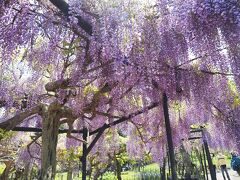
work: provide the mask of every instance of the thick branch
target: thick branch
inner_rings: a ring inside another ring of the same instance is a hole
[[[115,125],[119,124],[128,120],[134,117],[154,108],[158,106],[159,104],[159,102],[155,102],[143,109],[135,112],[125,117],[120,118],[117,120],[109,124],[105,124],[101,127],[91,132],[90,131],[90,135],[94,135],[95,134],[111,127]],[[42,132],[42,129],[38,128],[30,127],[16,127],[11,130],[15,131],[32,132]],[[68,133],[69,131],[69,129],[59,129],[59,134],[62,133]],[[72,129],[71,132],[72,133],[83,133],[83,130],[76,130]]]
[[[206,53],[204,54],[199,56],[192,59],[186,61],[181,64],[177,65],[177,69],[178,68],[184,65],[188,64],[192,62],[200,59],[203,58],[210,56],[212,54]],[[217,51],[211,52],[213,53],[224,50],[227,48],[225,47],[223,48],[215,50]]]
[[[57,80],[52,82],[48,82],[45,86],[46,91],[53,92],[54,92],[58,89],[65,89],[71,87],[71,85],[70,84],[73,77],[72,78],[62,79]],[[86,71],[83,75],[85,75],[89,73],[91,73],[95,71],[108,65],[110,65],[108,64],[113,62],[106,62],[108,63],[104,63],[98,66],[94,67],[93,68]],[[102,89],[103,91],[107,91],[108,92],[112,89],[109,89],[109,85],[106,83]],[[0,102],[0,105],[5,102],[2,99]],[[93,81],[90,81],[90,83],[88,83],[84,86],[86,86],[91,83]],[[117,84],[115,83],[112,88],[116,86]],[[94,77],[93,82],[95,79]]]
[[[5,106],[6,105],[6,101],[4,100],[0,100],[0,108]]]
[[[120,118],[117,120],[111,123],[107,124],[105,124],[101,127],[89,133],[89,135],[93,135],[97,133],[96,137],[94,139],[90,145],[87,149],[87,152],[88,154],[97,142],[105,130],[115,125],[119,124],[128,120],[134,117],[143,113],[156,107],[159,106],[159,102],[155,102],[150,105],[142,109],[128,115],[128,116]],[[17,127],[16,127],[12,130],[17,131],[34,132],[42,132],[42,129],[35,128]],[[83,133],[83,130],[79,130],[67,129],[69,130],[63,129],[65,130],[59,130],[59,133],[69,133],[69,131],[72,133]]]
[[[130,121],[136,128],[142,142],[145,143],[147,142],[145,141],[141,131],[139,127],[138,127],[136,123],[133,122],[135,121]]]
[[[99,139],[104,132],[105,129],[103,129],[105,128],[101,129],[91,143],[88,147],[86,151],[86,155],[88,155],[92,149]]]
[[[237,74],[223,72],[215,71],[211,71],[207,70],[199,69],[200,72],[206,74],[215,75],[230,76],[237,76]],[[189,69],[179,68],[176,70],[187,71],[193,71],[193,69]]]
[[[155,102],[145,108],[142,109],[130,114],[127,116],[121,118],[111,123],[107,124],[105,124],[101,127],[89,133],[89,135],[92,135],[97,133],[101,131],[103,130],[101,129],[106,129],[118,124],[119,124],[128,120],[136,116],[141,114],[158,106],[159,106],[160,103],[159,102]]]
[[[70,83],[70,79],[60,79],[62,80],[53,81],[55,82],[50,82],[45,85],[45,89],[50,92],[54,92],[58,89],[64,89],[68,88],[68,87]]]
[[[60,113],[59,111],[59,115],[61,118],[65,118],[71,121],[73,121],[77,119],[79,117],[75,115],[74,116],[73,110],[70,108],[66,106],[64,106],[63,108],[62,106]]]
[[[0,123],[0,128],[6,130],[11,130],[19,124],[25,119],[28,117],[29,117],[40,112],[41,110],[41,106],[35,106],[37,107],[33,107],[33,108],[20,113],[9,119],[5,121]]]
[[[50,2],[54,5],[55,5],[68,19],[71,15],[69,11],[69,5],[63,0],[50,0]],[[81,17],[82,16],[75,16],[78,20],[78,24],[84,31],[90,35],[92,35],[92,25]]]
[[[87,153],[86,151],[87,155],[92,149],[97,142],[98,140],[106,129],[110,128],[110,127],[118,124],[128,120],[136,116],[156,107],[159,105],[159,102],[156,102],[147,107],[142,109],[142,110],[137,111],[125,117],[120,118],[117,120],[111,123],[107,124],[105,124],[101,127],[96,130],[89,133],[89,135],[93,135],[93,134],[97,133],[96,137],[94,139],[87,149]],[[144,142],[143,138],[142,141]]]
[[[92,99],[91,103],[89,103],[84,109],[83,107],[83,112],[86,113],[92,113],[92,117],[90,118],[94,118],[96,115],[96,109],[99,105],[100,101],[100,99],[104,94],[105,93],[109,92],[118,85],[118,82],[114,82],[113,84],[105,83],[104,86],[99,89],[94,95]]]

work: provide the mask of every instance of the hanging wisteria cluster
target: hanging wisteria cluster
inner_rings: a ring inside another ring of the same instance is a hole
[[[64,126],[70,129],[86,127],[91,131],[125,116],[133,116],[128,121],[115,127],[128,136],[127,149],[129,153],[141,156],[146,151],[151,151],[154,161],[161,162],[166,152],[166,137],[162,107],[162,94],[165,92],[169,98],[170,118],[173,131],[174,147],[179,148],[182,144],[182,140],[189,137],[190,128],[196,126],[206,126],[208,133],[207,138],[212,148],[226,148],[240,151],[240,137],[237,130],[240,126],[239,115],[240,59],[240,3],[236,0],[136,0],[112,0],[98,1],[94,0],[82,1],[72,0],[67,3],[63,0],[62,9],[57,5],[55,0],[47,2],[43,1],[12,0],[8,1],[0,1],[0,75],[1,79],[0,86],[1,128],[11,130],[18,125],[43,128],[42,141],[40,142],[41,136],[37,137],[31,148],[22,150],[19,156],[24,158],[29,157],[29,163],[32,157],[25,154],[30,150],[36,154],[41,151],[35,143],[42,143],[41,155],[47,157],[45,147],[50,147],[56,152],[57,139],[57,128]],[[112,136],[117,140],[109,141],[104,136],[94,147],[93,152],[99,152],[102,146],[102,153],[119,149],[117,130],[113,128]],[[70,133],[66,136],[72,139],[67,141],[72,145],[78,145],[81,138]],[[55,131],[56,135],[54,141],[46,134]],[[48,168],[47,159],[42,159],[42,168]],[[153,103],[158,103],[158,107],[151,109],[146,108]],[[134,116],[134,112],[143,110],[138,116]],[[111,148],[106,147],[106,143],[110,143]]]

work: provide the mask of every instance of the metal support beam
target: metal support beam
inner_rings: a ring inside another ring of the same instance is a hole
[[[12,129],[12,131],[16,131],[19,132],[17,131],[24,132],[42,132],[42,129],[41,128],[29,127],[16,127]],[[57,133],[61,134],[64,133],[68,133],[69,131],[69,129],[59,129],[59,132]],[[71,133],[83,133],[83,132],[82,128],[81,130],[71,130]]]

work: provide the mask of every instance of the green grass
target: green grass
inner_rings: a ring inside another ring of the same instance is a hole
[[[138,170],[125,171],[121,173],[122,180],[131,180],[136,178],[140,176],[140,173],[159,173],[159,165],[155,163],[154,164],[150,164],[143,167],[145,168],[141,168],[141,172],[136,171]],[[106,180],[116,180],[117,178],[114,173],[115,172],[107,172],[103,175],[103,179]],[[63,180],[67,179],[67,173],[65,172],[63,173],[58,173],[56,176],[55,180]],[[81,172],[80,174],[80,177],[77,177],[72,180],[79,180],[81,176]]]
[[[158,164],[157,163],[153,163],[153,164],[146,165],[143,170],[143,172],[158,172],[159,173],[160,172],[160,168]]]
[[[57,173],[56,178],[55,176],[55,180],[66,180],[67,178],[67,172],[63,172],[65,173]],[[73,180],[79,180],[81,178],[81,174],[80,172],[79,177],[73,178]]]
[[[122,176],[121,176],[123,180],[129,180],[133,178],[131,177],[135,177],[133,176],[137,174],[133,171],[124,171],[126,172],[122,172]],[[113,180],[117,179],[113,172],[107,172],[109,173],[105,173],[103,176],[103,179],[106,180]],[[55,180],[66,180],[67,178],[67,173],[58,173],[55,178]],[[80,177],[77,177],[72,180],[79,180],[81,178],[81,174],[80,172]]]
[[[123,180],[127,180],[136,175],[136,172],[132,171],[124,171],[126,172],[122,172],[122,178]]]

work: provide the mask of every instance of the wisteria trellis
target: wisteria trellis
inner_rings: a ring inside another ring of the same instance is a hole
[[[176,148],[181,145],[182,139],[188,137],[189,127],[193,124],[208,124],[210,146],[214,148],[224,148],[240,150],[239,132],[239,113],[240,59],[239,39],[240,3],[236,0],[154,0],[107,0],[103,1],[91,0],[86,1],[68,0],[69,6],[58,6],[58,2],[66,2],[62,0],[43,1],[11,0],[1,0],[0,5],[0,53],[1,63],[0,104],[3,111],[1,118],[0,128],[9,130],[19,125],[42,127],[42,176],[46,176],[49,166],[54,177],[56,161],[49,156],[48,148],[52,149],[53,157],[55,156],[58,137],[57,130],[61,124],[67,123],[71,130],[75,125],[79,128],[85,126],[93,130],[120,117],[130,114],[155,102],[160,103],[159,107],[149,110],[134,118],[126,124],[117,126],[129,135],[128,152],[133,155],[140,155],[145,150],[150,148],[155,161],[161,162],[165,152],[163,147],[166,143],[161,98],[162,93],[166,92],[170,100],[170,114],[173,131],[174,144]],[[92,153],[104,145],[98,142]],[[68,133],[68,137],[77,140],[82,140]],[[214,136],[221,131],[221,138]],[[26,107],[21,103],[27,99]],[[53,137],[49,137],[49,133],[54,133]],[[33,146],[32,151],[38,151]]]

